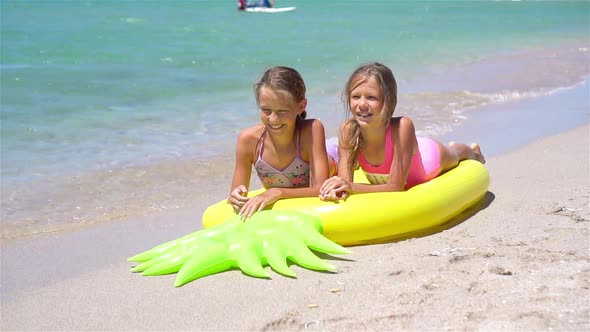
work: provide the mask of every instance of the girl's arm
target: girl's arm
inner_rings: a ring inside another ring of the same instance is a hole
[[[325,130],[321,121],[313,119],[311,122],[302,132],[305,136],[303,142],[310,142],[305,146],[305,150],[310,151],[309,155],[310,171],[310,191],[304,196],[317,196],[320,187],[329,176],[329,159],[326,149]]]
[[[394,122],[392,128],[392,138],[394,142],[394,155],[389,177],[388,183],[384,185],[384,191],[402,191],[404,190],[414,154],[417,150],[417,142],[414,125],[411,119],[407,117],[400,117]]]
[[[338,153],[339,157],[338,166],[338,175],[330,178],[324,182],[320,188],[319,199],[326,201],[338,201],[341,199],[346,199],[351,192],[354,172],[353,165],[348,164],[349,157],[352,152],[350,149],[345,147],[346,146],[345,142],[349,142],[350,128],[349,129],[350,124],[347,122],[340,124],[339,130]]]
[[[354,172],[353,165],[349,165],[348,161],[352,152],[350,148],[345,148],[344,143],[350,141],[349,135],[351,135],[349,126],[352,124],[346,122],[340,125],[339,131],[338,152],[339,156],[338,169],[338,176],[343,179],[349,181],[353,181]]]
[[[228,201],[237,213],[249,199],[247,196],[251,174],[251,169],[257,141],[255,133],[256,131],[256,127],[252,127],[241,132],[238,136],[236,148],[235,168]]]
[[[317,196],[321,185],[328,177],[329,171],[328,159],[325,144],[325,134],[323,124],[318,120],[315,119],[306,120],[300,131],[300,152],[303,159],[308,159],[310,167],[310,186],[299,188],[269,188],[262,193],[252,198],[241,210],[239,214],[245,218],[249,217],[256,212],[261,210],[280,199]]]

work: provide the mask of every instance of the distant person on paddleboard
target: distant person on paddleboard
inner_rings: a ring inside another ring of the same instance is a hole
[[[274,7],[275,0],[268,0],[258,1],[254,3],[250,3],[246,0],[238,0],[238,10],[245,10],[246,8],[253,7],[259,7],[270,8]]]

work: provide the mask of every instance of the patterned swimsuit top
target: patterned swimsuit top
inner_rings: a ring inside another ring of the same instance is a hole
[[[257,159],[254,166],[260,180],[265,188],[279,187],[283,188],[304,187],[308,187],[310,180],[310,168],[309,163],[305,161],[300,157],[299,136],[299,130],[296,131],[296,145],[297,155],[289,165],[282,170],[278,170],[266,162],[262,158],[262,153],[264,146],[264,142],[267,131],[265,129],[261,136],[257,145],[259,147],[257,150]]]

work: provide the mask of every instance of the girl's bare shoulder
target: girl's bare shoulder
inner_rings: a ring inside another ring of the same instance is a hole
[[[392,119],[391,120],[394,125],[399,125],[403,126],[411,124],[413,124],[412,119],[406,116],[400,116],[398,117],[392,117]]]
[[[316,133],[319,131],[324,131],[324,127],[322,122],[318,119],[306,119],[300,122],[300,128],[302,135],[313,135],[311,134]]]
[[[246,144],[250,145],[252,144],[256,144],[261,136],[264,130],[264,126],[261,124],[246,128],[240,131],[239,135],[238,136],[238,144]]]
[[[354,122],[356,121],[352,120],[348,120],[343,122],[339,125],[339,132],[342,134],[348,134],[353,128]]]

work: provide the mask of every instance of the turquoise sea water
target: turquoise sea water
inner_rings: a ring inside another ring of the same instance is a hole
[[[308,86],[309,116],[322,118],[329,136],[334,136],[338,124],[345,116],[340,100],[341,88],[349,74],[359,63],[380,61],[394,69],[400,89],[398,113],[413,117],[421,134],[436,136],[452,133],[481,106],[549,95],[583,82],[590,72],[588,59],[590,2],[586,1],[313,1],[309,0],[277,1],[277,6],[297,6],[297,11],[275,14],[238,12],[234,1],[108,1],[1,1],[1,141],[2,237],[12,237],[76,225],[116,220],[131,216],[190,205],[196,200],[218,201],[226,196],[233,167],[233,144],[240,129],[258,122],[251,84],[271,65],[288,65],[300,71]]]

